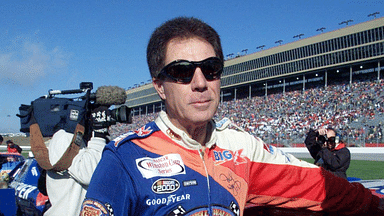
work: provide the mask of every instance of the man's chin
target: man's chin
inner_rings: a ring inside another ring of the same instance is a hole
[[[209,122],[213,117],[213,114],[210,112],[194,112],[196,113],[191,113],[191,116],[190,117],[193,123],[194,122],[196,124],[205,124]]]

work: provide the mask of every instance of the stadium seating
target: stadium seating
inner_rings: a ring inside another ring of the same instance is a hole
[[[384,80],[378,81],[368,81],[314,88],[303,91],[294,91],[269,95],[266,97],[254,97],[250,99],[242,99],[222,102],[214,119],[220,119],[224,117],[228,117],[238,125],[246,130],[250,133],[263,139],[266,143],[278,146],[302,146],[307,132],[311,128],[316,128],[324,126],[332,127],[338,129],[342,135],[342,139],[350,146],[383,146],[382,125],[384,118],[384,91],[382,91],[384,84]],[[147,115],[134,116],[132,124],[128,125],[119,123],[112,128],[111,132],[112,138],[121,134],[138,128],[156,117],[158,113],[152,113]]]

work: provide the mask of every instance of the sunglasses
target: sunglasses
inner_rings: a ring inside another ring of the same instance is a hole
[[[220,76],[223,70],[223,62],[217,57],[211,57],[201,61],[176,60],[172,62],[167,65],[160,71],[159,76],[163,76],[167,77],[176,82],[181,83],[190,83],[194,75],[196,68],[199,67],[207,80],[212,81],[220,78]]]
[[[330,144],[335,144],[336,140],[336,138],[334,137],[329,137],[329,139],[328,137],[326,141]]]

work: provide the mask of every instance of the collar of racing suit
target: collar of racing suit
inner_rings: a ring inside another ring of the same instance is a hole
[[[163,132],[174,141],[179,144],[190,149],[193,149],[197,150],[201,149],[202,145],[196,141],[189,137],[189,135],[183,131],[172,124],[167,115],[165,111],[160,111],[159,116],[155,121],[155,122],[162,131]],[[205,148],[210,148],[214,146],[217,140],[217,137],[215,124],[213,120],[212,119],[209,123],[209,130],[207,136],[210,137],[209,141],[205,143]]]
[[[341,143],[337,144],[337,146],[331,151],[339,150],[345,147],[346,147],[344,143]]]

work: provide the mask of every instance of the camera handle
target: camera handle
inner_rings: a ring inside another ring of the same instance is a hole
[[[72,141],[60,159],[56,164],[52,165],[49,159],[49,153],[48,149],[45,144],[43,138],[39,125],[36,123],[30,125],[30,137],[31,149],[34,155],[36,160],[41,167],[46,170],[50,170],[61,171],[68,169],[71,165],[74,157],[78,154],[80,146],[80,142],[81,142],[84,135],[85,128],[81,124],[77,124]]]

